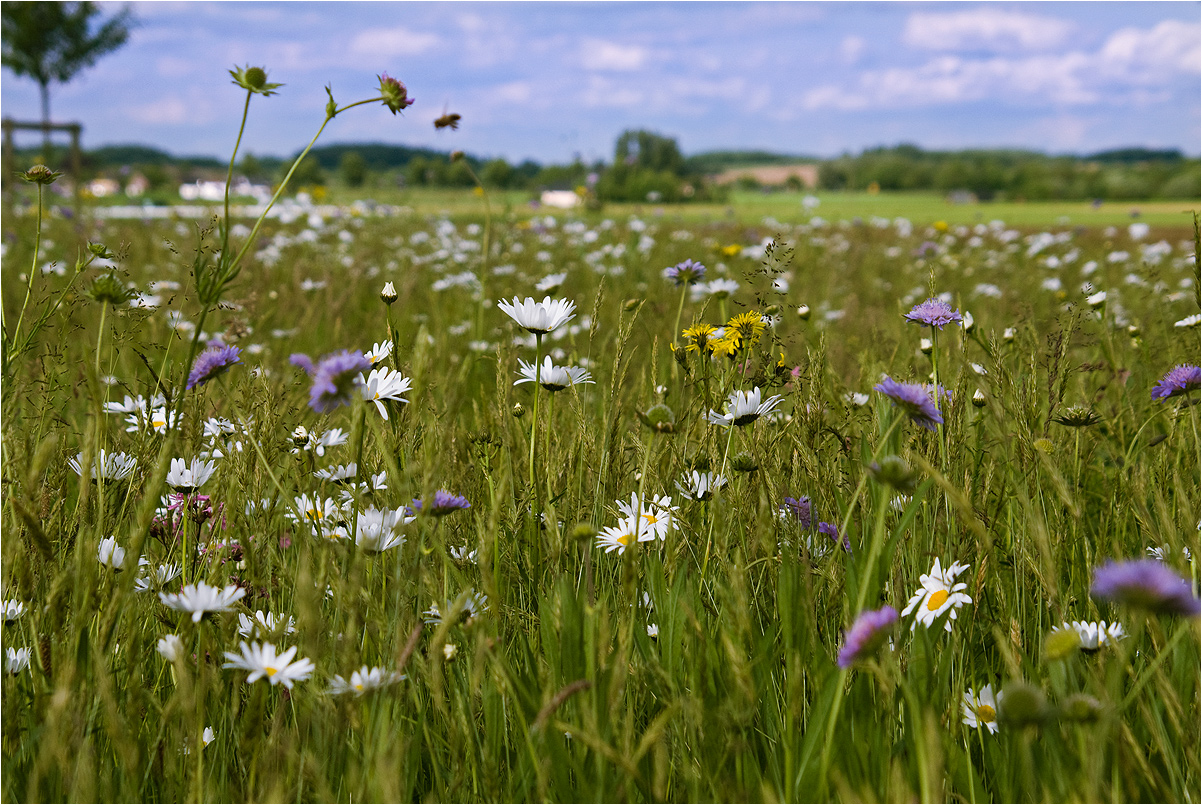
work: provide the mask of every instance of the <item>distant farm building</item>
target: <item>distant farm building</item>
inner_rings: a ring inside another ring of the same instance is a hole
[[[803,188],[812,189],[818,187],[819,175],[818,166],[813,164],[796,164],[792,165],[778,165],[727,169],[712,179],[718,185],[732,184],[742,179],[749,179],[764,187],[784,187],[792,177],[800,182]]]

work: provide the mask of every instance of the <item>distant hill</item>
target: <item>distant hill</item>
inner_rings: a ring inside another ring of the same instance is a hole
[[[378,171],[382,170],[403,169],[414,159],[437,160],[448,160],[450,151],[380,143],[348,143],[326,145],[313,148],[308,154],[323,170],[332,171],[338,170],[345,154],[355,152],[362,157],[368,170]],[[480,159],[467,154],[464,158],[474,165],[480,165]],[[293,159],[300,153],[299,151],[288,159]]]
[[[1137,147],[1130,147],[1104,151],[1085,157],[1091,161],[1110,163],[1122,163],[1126,164],[1146,162],[1178,162],[1185,159],[1184,154],[1178,149],[1164,149],[1156,150]]]
[[[716,174],[732,168],[778,165],[790,165],[802,163],[815,163],[821,161],[818,157],[784,154],[761,150],[721,150],[704,152],[685,158],[685,165],[688,172],[704,174]]]

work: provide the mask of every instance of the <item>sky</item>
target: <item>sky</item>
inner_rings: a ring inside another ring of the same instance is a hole
[[[178,155],[228,156],[236,136],[245,93],[230,82],[230,67],[255,64],[284,85],[274,97],[253,99],[242,148],[258,155],[294,155],[313,137],[324,117],[327,83],[340,104],[376,97],[380,72],[403,80],[416,104],[396,117],[380,104],[356,108],[332,120],[319,143],[382,142],[545,163],[610,160],[619,134],[641,127],[676,139],[685,155],[714,150],[756,149],[822,157],[906,142],[928,149],[1016,147],[1052,153],[1089,153],[1122,146],[1176,148],[1197,157],[1202,141],[1202,2],[1129,2],[404,2],[129,2],[137,23],[126,45],[51,92],[52,119],[84,124],[83,146],[145,143]],[[41,116],[36,83],[0,70],[0,110],[5,116],[34,121]],[[432,122],[447,110],[463,116],[459,131],[436,131]],[[101,3],[107,15],[125,4]]]

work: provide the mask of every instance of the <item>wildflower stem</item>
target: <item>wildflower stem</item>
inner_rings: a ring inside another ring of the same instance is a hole
[[[711,517],[709,523],[706,548],[702,568],[702,578],[704,579],[712,544],[712,540],[714,523],[714,518]],[[728,427],[728,437],[724,451],[722,464],[718,476],[725,478],[727,460],[735,426],[733,424]]]
[[[539,393],[541,382],[541,333],[536,333],[536,354],[533,412],[531,424],[531,432],[529,452],[528,477],[529,481],[528,486],[533,494],[535,490],[535,449],[537,433]]]
[[[33,282],[37,267],[40,250],[40,244],[42,232],[43,208],[42,198],[43,194],[43,186],[38,183],[37,188],[38,207],[37,214],[37,223],[35,239],[35,245],[32,263],[28,278],[26,293],[14,332],[12,342],[16,342],[19,335],[26,309],[31,295]],[[8,359],[6,344],[6,350],[5,361]]]
[[[689,289],[689,283],[685,282],[682,286],[681,295],[673,329],[673,339],[672,344],[674,353],[677,345],[677,339],[680,332],[679,324],[682,316],[685,299]],[[678,364],[674,359],[672,373],[674,381],[678,375]]]
[[[837,535],[837,542],[841,544],[847,533],[848,528],[859,497],[867,483],[868,473],[863,473],[849,504],[843,521]],[[872,454],[870,461],[875,461],[880,455],[881,451],[887,444],[895,428],[904,420],[900,417],[894,417],[889,427]]]
[[[252,94],[252,90],[247,90],[247,94],[235,146],[231,155],[225,188],[224,201],[224,209],[222,251],[223,258],[228,253],[230,220],[230,189],[236,157],[244,131],[249,109]]]

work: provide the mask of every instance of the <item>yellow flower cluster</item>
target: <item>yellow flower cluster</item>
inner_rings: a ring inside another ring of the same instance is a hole
[[[682,335],[686,352],[706,353],[719,357],[733,357],[759,341],[766,327],[761,315],[756,311],[750,311],[733,316],[722,329],[705,323],[695,324],[683,330]]]

